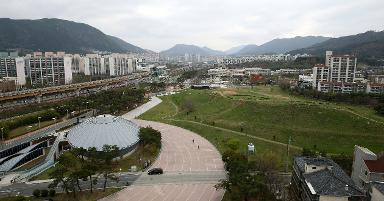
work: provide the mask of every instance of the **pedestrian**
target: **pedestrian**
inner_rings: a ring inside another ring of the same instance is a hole
[[[194,144],[194,139],[192,141]]]
[[[198,148],[199,150],[199,146],[198,144]]]

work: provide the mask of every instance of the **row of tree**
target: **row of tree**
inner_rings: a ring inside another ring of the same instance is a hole
[[[56,110],[52,109],[47,109],[42,111],[41,111],[23,115],[18,116],[13,118],[5,119],[0,121],[0,128],[2,128],[3,135],[4,139],[7,139],[10,131],[19,127],[27,126],[33,124],[37,123],[40,121],[44,121],[51,120],[54,118],[58,118],[61,116]]]
[[[333,102],[345,103],[359,105],[365,105],[373,107],[379,115],[384,115],[384,95],[380,94],[355,93],[348,94],[346,93],[328,93],[320,92],[316,90],[305,88],[295,87],[291,87],[290,82],[280,82],[279,84],[280,88],[286,91],[289,91],[290,94],[304,96],[304,97]]]

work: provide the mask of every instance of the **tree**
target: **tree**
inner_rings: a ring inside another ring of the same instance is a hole
[[[181,107],[182,107],[182,108],[188,115],[191,111],[192,113],[195,109],[195,103],[191,100],[187,99],[189,100],[184,101]]]
[[[103,175],[104,178],[103,191],[105,191],[108,179],[110,179],[118,181],[118,178],[111,174],[115,169],[117,165],[117,161],[113,160],[119,156],[119,149],[116,145],[110,146],[112,145],[104,145],[102,151],[98,152],[97,153],[96,155],[97,161],[96,161],[99,168],[99,172]]]
[[[151,127],[142,127],[141,129],[140,127],[139,135],[140,145],[144,146],[146,145],[153,144],[159,148],[161,148],[161,132],[160,132],[156,130]]]

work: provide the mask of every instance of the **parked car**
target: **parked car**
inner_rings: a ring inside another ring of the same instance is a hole
[[[148,175],[157,175],[155,174],[159,175],[157,174],[163,174],[163,169],[161,168],[154,168],[148,171]]]

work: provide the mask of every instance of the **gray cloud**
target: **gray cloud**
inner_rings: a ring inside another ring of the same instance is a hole
[[[86,23],[99,29],[105,33],[116,36],[136,45],[157,51],[169,48],[177,43],[195,44],[223,50],[235,46],[243,44],[261,44],[275,38],[290,37],[301,35],[321,35],[334,37],[359,33],[369,30],[384,30],[384,15],[382,11],[384,7],[384,1],[380,0],[294,0],[199,0],[102,0],[16,0],[12,1],[0,0],[1,6],[0,17],[20,19],[59,18]]]

